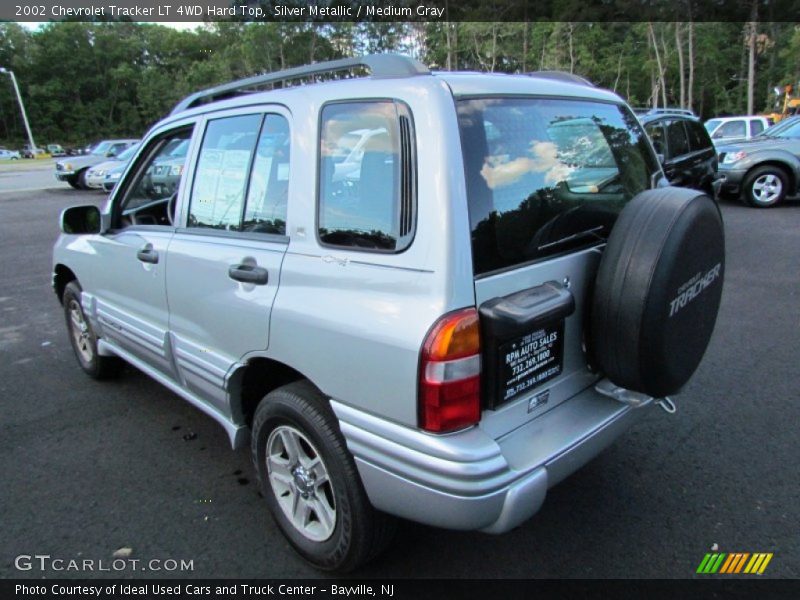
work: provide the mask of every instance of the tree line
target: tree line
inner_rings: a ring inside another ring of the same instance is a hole
[[[789,84],[797,86],[800,79],[800,30],[797,24],[753,21],[745,23],[714,22],[654,23],[563,22],[357,23],[262,23],[216,22],[203,24],[192,30],[177,30],[153,23],[107,22],[52,22],[32,31],[13,23],[0,23],[0,65],[16,72],[37,144],[56,142],[71,145],[109,136],[139,136],[187,94],[209,86],[258,73],[358,54],[390,51],[410,54],[436,69],[520,73],[541,70],[560,70],[578,74],[625,97],[632,106],[666,106],[690,108],[703,117],[774,110],[778,99],[772,88]],[[20,145],[26,136],[9,78],[0,75],[0,143],[9,146]]]

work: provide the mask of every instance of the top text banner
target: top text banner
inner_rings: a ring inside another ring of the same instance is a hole
[[[267,22],[408,21],[426,22],[481,21],[515,22],[534,21],[608,22],[659,21],[800,21],[800,0],[482,0],[314,0],[308,1],[282,0],[3,0],[0,4],[0,20],[27,22],[40,22],[70,20],[87,21],[194,22],[234,20]]]

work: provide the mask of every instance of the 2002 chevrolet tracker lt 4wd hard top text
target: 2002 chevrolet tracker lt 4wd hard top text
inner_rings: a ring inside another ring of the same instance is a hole
[[[445,528],[504,533],[530,518],[543,503],[547,490],[600,452],[652,406],[663,404],[687,382],[702,358],[714,327],[724,277],[724,232],[717,203],[699,191],[669,187],[641,124],[621,98],[567,74],[498,75],[432,72],[402,55],[378,55],[316,64],[226,84],[188,97],[147,134],[102,212],[93,206],[68,207],[61,216],[62,234],[55,246],[53,279],[78,362],[94,378],[110,377],[127,360],[224,425],[234,448],[249,444],[263,494],[279,527],[299,553],[321,569],[347,571],[370,559],[390,540],[395,516]],[[190,143],[184,164],[162,161],[160,155],[180,139]],[[168,167],[176,186],[154,184]]]

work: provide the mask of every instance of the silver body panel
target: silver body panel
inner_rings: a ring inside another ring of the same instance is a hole
[[[314,383],[330,400],[372,503],[382,510],[436,526],[504,532],[536,512],[549,487],[599,452],[644,411],[604,397],[591,388],[598,377],[588,370],[581,348],[584,301],[601,256],[596,248],[475,280],[472,266],[470,229],[460,136],[453,96],[490,93],[565,96],[621,103],[615,94],[582,85],[528,77],[445,74],[386,79],[358,79],[289,88],[217,102],[170,116],[144,137],[139,153],[154,135],[194,120],[197,124],[177,202],[175,227],[130,227],[122,231],[85,236],[61,235],[54,248],[54,264],[69,267],[83,286],[83,304],[102,339],[101,352],[119,354],[223,424],[235,448],[247,442],[247,431],[232,382],[236,371],[258,356],[287,365]],[[454,434],[435,436],[417,429],[417,376],[420,348],[432,324],[445,313],[549,281],[568,281],[579,308],[566,320],[564,374],[549,383],[551,402],[529,413],[527,393],[495,411],[484,411],[480,425]],[[344,99],[397,99],[407,104],[414,119],[418,184],[416,231],[412,244],[399,254],[383,254],[323,246],[316,235],[317,155],[319,116],[322,105]],[[290,183],[285,241],[272,236],[238,235],[186,229],[189,188],[207,116],[279,111],[291,124]],[[269,270],[269,285],[254,288],[228,279],[227,267],[248,258]],[[137,262],[135,252],[149,242],[165,259],[155,266]],[[117,185],[108,202],[107,212],[124,186]]]

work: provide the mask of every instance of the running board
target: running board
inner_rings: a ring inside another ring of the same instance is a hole
[[[118,356],[146,374],[218,422],[226,431],[233,449],[236,450],[248,446],[250,441],[250,431],[248,427],[234,424],[220,412],[193,394],[180,387],[176,382],[126,351],[100,337],[97,341],[98,354],[102,356]]]

